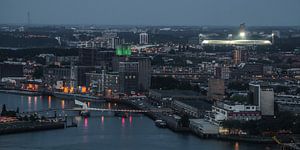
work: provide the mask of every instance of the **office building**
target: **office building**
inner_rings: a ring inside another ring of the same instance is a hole
[[[151,79],[151,62],[149,57],[130,57],[130,60],[136,62],[138,62],[139,71],[138,74],[138,89],[141,91],[148,91],[150,89]]]
[[[142,92],[147,91],[150,89],[151,79],[151,62],[149,57],[129,57],[121,56],[119,57],[115,57],[114,56],[112,64],[114,73],[115,72],[119,72],[120,76],[120,84],[126,83],[127,82],[123,82],[123,77],[126,77],[125,73],[126,74],[133,76],[137,77],[137,84],[135,88],[134,87],[135,91],[140,91]],[[133,68],[128,64],[130,64],[133,66],[138,67],[134,70],[137,72],[133,73]],[[135,79],[126,79],[129,80],[127,81],[131,83],[135,81]],[[130,73],[129,71],[128,73],[128,69],[131,69]],[[120,88],[121,91],[124,91],[122,90],[124,89]]]
[[[212,106],[212,111],[207,114],[207,119],[211,122],[215,124],[220,124],[222,121],[227,120],[238,120],[242,121],[257,120],[261,119],[261,115],[260,112],[255,105],[247,105],[235,103],[233,103],[229,101],[223,101],[221,102],[216,102],[216,104]]]
[[[110,41],[111,43],[111,48],[114,49],[118,48],[120,46],[125,43],[123,39],[121,39],[118,37],[113,37],[113,39],[112,37]]]
[[[208,87],[207,98],[210,100],[222,100],[224,97],[225,91],[224,80],[220,79],[216,79],[212,78],[208,80]]]
[[[119,74],[120,88],[120,92],[125,93],[129,93],[136,92],[140,89],[138,89],[139,85],[138,78],[139,80],[138,74],[139,76],[139,63],[137,62],[119,62]]]
[[[243,62],[247,62],[248,58],[248,52],[245,50],[239,49],[235,49],[237,50],[233,50],[232,55],[233,59],[233,63],[236,65],[237,65]]]
[[[262,111],[261,112],[261,115],[266,116],[273,116],[274,114],[274,93],[273,89],[266,86],[263,86],[259,84],[254,84],[250,83],[249,86],[249,99],[251,100],[252,104],[257,106],[258,110]]]
[[[115,55],[115,51],[111,49],[99,49],[101,50],[95,49],[80,49],[79,52],[79,65],[84,66],[98,66],[103,68],[104,69],[111,69],[112,67],[112,63],[111,65],[112,59]]]
[[[215,77],[221,79],[228,80],[230,76],[230,70],[228,66],[219,66],[221,67],[216,67],[215,72]]]
[[[86,85],[91,88],[91,92],[97,94],[101,94],[107,96],[111,96],[117,94],[119,91],[120,84],[119,83],[119,74],[116,72],[105,72],[104,69],[101,73],[97,72],[94,72],[86,73]]]
[[[23,77],[24,75],[24,71],[25,63],[21,62],[3,62],[5,63],[0,63],[0,79],[6,77]]]

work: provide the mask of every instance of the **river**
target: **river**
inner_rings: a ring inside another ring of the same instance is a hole
[[[79,124],[77,128],[70,128],[55,130],[36,132],[5,135],[0,136],[0,150],[82,150],[97,150],[101,149],[106,150],[169,150],[167,149],[176,150],[199,150],[204,149],[217,150],[221,149],[228,150],[245,150],[274,149],[274,147],[269,147],[268,145],[245,143],[232,142],[213,140],[209,140],[201,139],[191,134],[186,134],[176,133],[168,129],[157,128],[154,124],[152,120],[142,114],[138,115],[133,115],[127,118],[114,117],[111,113],[103,113],[101,116],[87,118],[75,117],[75,121]],[[19,106],[20,112],[27,111],[41,110],[49,108],[67,108],[75,106],[73,101],[58,99],[52,97],[32,96],[26,96],[0,93],[0,104],[2,109],[2,104],[6,104],[7,109],[15,110]],[[106,103],[88,103],[92,107],[114,107],[116,104]]]

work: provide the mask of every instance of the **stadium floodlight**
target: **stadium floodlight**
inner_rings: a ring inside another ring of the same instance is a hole
[[[241,38],[245,38],[246,34],[245,32],[240,32],[240,34],[239,34]]]

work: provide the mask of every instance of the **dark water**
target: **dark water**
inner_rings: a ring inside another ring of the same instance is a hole
[[[101,149],[106,150],[117,150],[119,149],[128,150],[197,150],[205,149],[216,150],[220,149],[229,150],[275,149],[265,145],[253,144],[245,143],[227,142],[215,140],[204,140],[190,134],[179,134],[166,129],[157,128],[151,120],[145,116],[141,115],[134,115],[127,118],[114,117],[111,113],[104,113],[98,117],[85,118],[77,117],[75,119],[79,126],[76,128],[71,128],[56,130],[38,132],[4,135],[0,136],[0,150],[79,150],[86,149],[97,150]],[[50,108],[63,108],[73,107],[74,105],[73,101],[64,100],[47,97],[31,97],[18,95],[4,94],[0,94],[0,104],[6,104],[8,109],[15,109],[20,106],[20,111],[34,110],[38,110]],[[95,103],[90,103],[91,107],[113,107],[115,104]]]

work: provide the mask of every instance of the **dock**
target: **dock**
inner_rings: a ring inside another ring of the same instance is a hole
[[[0,123],[0,135],[9,134],[19,133],[28,132],[38,131],[49,130],[60,129],[64,129],[65,127],[65,126],[64,122],[40,122],[22,121],[17,121],[13,122],[5,123]]]

